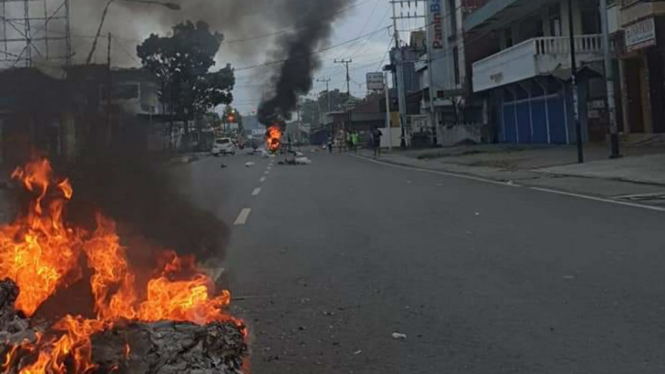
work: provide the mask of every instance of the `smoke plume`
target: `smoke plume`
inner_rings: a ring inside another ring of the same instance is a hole
[[[204,21],[210,25],[212,30],[222,32],[226,36],[221,50],[226,60],[231,55],[239,60],[247,62],[263,57],[266,50],[273,44],[274,36],[282,35],[284,30],[313,21],[322,21],[324,30],[335,16],[333,14],[341,5],[352,0],[252,0],[248,1],[236,0],[158,0],[164,3],[174,3],[179,5],[181,9],[175,11],[159,5],[116,0],[110,7],[103,32],[111,32],[127,51],[115,47],[112,53],[115,63],[136,63],[127,53],[134,53],[135,45],[152,33],[168,33],[175,24],[188,20],[195,21]],[[76,52],[76,57],[80,59],[86,56],[92,41],[91,36],[95,34],[104,8],[109,0],[71,0],[71,12],[74,46],[80,48]],[[105,61],[105,45],[97,50],[99,62]]]
[[[261,103],[258,113],[259,121],[266,125],[275,118],[279,117],[288,119],[292,110],[296,107],[298,95],[307,93],[312,87],[312,75],[320,66],[321,62],[315,51],[329,42],[333,24],[346,5],[350,4],[353,0],[310,0],[306,1],[290,0],[285,5],[286,12],[294,17],[294,30],[281,36],[278,40],[275,58],[284,60],[271,79],[274,91],[271,98]]]
[[[177,170],[162,160],[127,145],[132,140],[124,139],[111,146],[110,151],[100,151],[104,148],[91,148],[69,166],[67,173],[70,177],[75,191],[68,210],[68,219],[84,227],[94,223],[96,211],[116,220],[122,238],[130,241],[124,243],[143,252],[130,251],[129,255],[137,262],[152,258],[151,249],[160,251],[166,248],[174,250],[182,254],[194,254],[200,261],[223,260],[231,229],[212,211],[217,207],[201,208],[183,191],[182,185],[189,181],[181,175],[173,175]]]

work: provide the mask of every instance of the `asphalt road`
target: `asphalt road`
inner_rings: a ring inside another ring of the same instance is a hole
[[[314,162],[308,166],[281,166],[257,157],[239,155],[225,158],[209,158],[191,165],[191,195],[200,204],[220,214],[231,226],[236,219],[226,263],[228,285],[236,298],[233,311],[246,320],[251,329],[253,374],[374,373],[665,373],[665,250],[664,231],[665,213],[621,205],[386,166],[338,154],[307,154]],[[393,339],[393,332],[406,334],[406,340]],[[252,168],[243,166],[248,161],[257,162]]]

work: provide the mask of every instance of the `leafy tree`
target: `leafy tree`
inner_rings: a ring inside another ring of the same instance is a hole
[[[303,122],[311,124],[313,126],[319,125],[319,112],[324,113],[328,112],[328,96],[325,90],[320,92],[315,100],[307,99],[301,102],[300,108]],[[338,111],[345,110],[345,104],[349,101],[349,96],[346,92],[342,92],[338,89],[330,90],[330,111]],[[351,96],[350,99],[354,101],[361,101],[358,98]]]
[[[152,33],[137,49],[137,54],[141,59],[142,65],[159,79],[162,85],[160,100],[170,107],[176,118],[185,122],[185,132],[189,131],[188,122],[202,116],[212,108],[222,104],[229,104],[234,99],[231,92],[235,83],[234,71],[228,63],[226,67],[214,72],[210,72],[210,68],[215,65],[214,58],[218,51],[223,40],[223,35],[217,32],[211,32],[208,24],[201,21],[194,24],[188,21],[173,27],[173,34],[169,36],[159,36]]]

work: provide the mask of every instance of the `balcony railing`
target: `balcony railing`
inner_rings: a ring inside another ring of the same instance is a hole
[[[536,43],[536,55],[565,54],[570,54],[570,39],[567,37],[540,37],[527,40]],[[574,37],[574,41],[576,54],[595,53],[602,52],[601,35],[583,35]]]
[[[552,73],[556,69],[570,68],[570,39],[566,37],[535,37],[527,40],[473,63],[473,73],[474,91],[480,91],[516,82],[534,77],[538,75],[544,75]],[[602,56],[601,35],[582,35],[574,37],[575,53],[580,63],[599,60]]]

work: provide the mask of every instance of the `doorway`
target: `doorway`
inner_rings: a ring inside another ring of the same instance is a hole
[[[630,130],[630,133],[645,133],[643,102],[643,92],[644,90],[642,77],[644,69],[643,58],[630,58],[625,60],[625,74],[628,122],[627,126]]]

